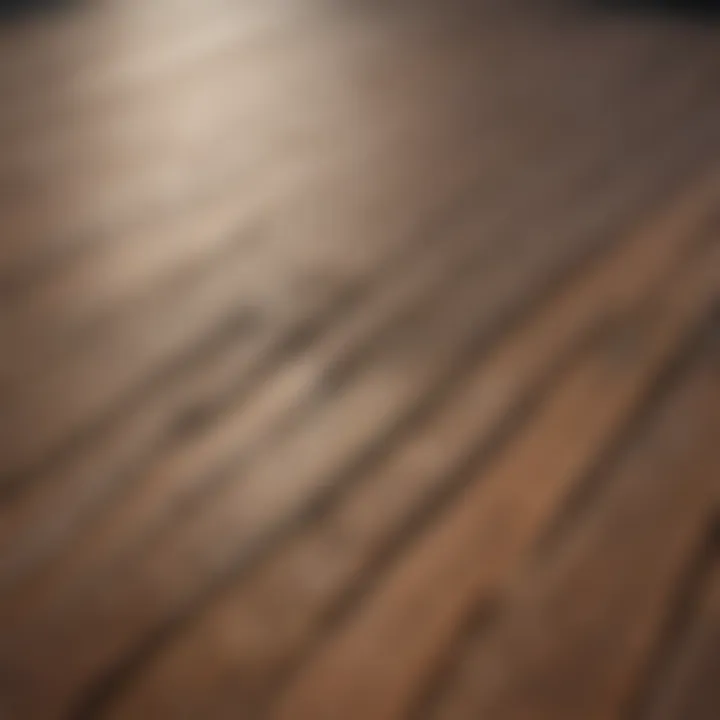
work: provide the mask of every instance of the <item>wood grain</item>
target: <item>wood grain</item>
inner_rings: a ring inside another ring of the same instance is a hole
[[[312,636],[314,627],[372,565],[374,561],[418,513],[428,512],[447,489],[452,476],[471,458],[484,450],[553,374],[561,371],[588,339],[616,315],[626,314],[651,291],[657,292],[687,248],[692,225],[697,219],[694,201],[705,194],[700,188],[666,215],[619,242],[614,252],[578,276],[545,302],[538,312],[501,341],[498,349],[469,368],[447,399],[413,430],[413,434],[356,489],[289,544],[287,550],[259,569],[257,579],[243,579],[217,606],[210,607],[180,647],[174,645],[157,661],[157,678],[148,672],[144,684],[134,689],[133,705],[122,710],[130,716],[164,711],[152,703],[174,702],[168,689],[180,685],[186,688],[185,704],[195,684],[199,702],[228,695],[246,703],[273,681],[273,666],[289,662]],[[214,655],[212,672],[198,675],[193,658],[200,655]],[[294,598],[291,605],[272,600],[278,597]],[[223,674],[218,672],[221,661],[228,666]]]
[[[715,716],[715,559],[711,547],[717,508],[717,386],[712,345],[720,279],[718,232],[720,109],[717,28],[658,15],[550,0],[359,3],[348,0],[271,0],[267,2],[98,0],[0,21],[0,717],[12,720],[213,718],[393,720],[407,717],[588,718]]]
[[[654,645],[695,554],[703,552],[704,534],[712,531],[713,507],[720,476],[713,430],[717,422],[718,371],[705,360],[666,401],[644,436],[618,466],[605,473],[597,498],[580,515],[551,562],[531,572],[511,590],[501,616],[485,636],[469,643],[459,676],[445,692],[431,716],[439,718],[528,718],[624,718],[630,695],[648,665]],[[680,433],[675,424],[681,416],[688,419]],[[649,525],[643,533],[637,532],[638,523]]]
[[[687,611],[687,616],[678,620],[683,629],[676,642],[669,645],[671,653],[663,659],[668,665],[657,677],[658,685],[644,713],[644,717],[661,719],[688,718],[699,720],[712,717],[720,705],[716,680],[720,659],[718,655],[718,628],[720,627],[717,540],[715,535],[708,564],[703,567],[704,572],[697,587],[697,594],[682,608]]]

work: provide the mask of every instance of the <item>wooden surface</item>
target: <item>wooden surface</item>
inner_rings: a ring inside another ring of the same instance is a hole
[[[364,720],[710,720],[720,717],[720,376],[718,365],[720,258],[720,26],[566,0],[355,2],[349,0],[98,0],[55,12],[18,16],[0,25],[0,716],[1,720],[108,719]]]

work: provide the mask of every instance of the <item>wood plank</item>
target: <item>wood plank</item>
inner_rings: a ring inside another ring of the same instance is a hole
[[[305,298],[307,305],[296,298],[294,304],[278,303],[277,313],[272,322],[255,323],[252,343],[241,333],[237,340],[240,347],[231,347],[228,352],[234,359],[223,374],[226,379],[215,393],[215,397],[235,396],[245,377],[254,378],[253,369],[260,365],[267,370],[263,375],[272,373],[275,369],[267,359],[275,346],[283,347],[287,339],[305,325],[313,325],[313,318],[329,316],[336,321],[330,323],[331,335],[320,349],[311,346],[309,358],[302,361],[309,366],[315,364],[320,370],[338,360],[332,354],[342,347],[361,346],[396,316],[404,314],[450,272],[457,259],[483,253],[491,236],[494,223],[501,232],[506,221],[504,212],[483,204],[474,204],[468,217],[462,219],[466,211],[462,208],[475,191],[471,186],[468,194],[464,194],[444,208],[431,206],[430,212],[435,211],[435,217],[428,220],[429,224],[417,238],[394,223],[413,223],[412,216],[399,214],[391,227],[397,231],[398,239],[388,248],[383,232],[377,250],[379,258],[374,256],[367,245],[352,259],[345,257],[343,263],[349,276],[328,282],[316,282],[312,292]],[[134,423],[145,423],[148,419],[141,414],[148,408],[156,412],[161,401],[169,405],[164,422],[171,427],[176,420],[176,405],[208,402],[191,388],[198,384],[205,388],[210,370],[201,364],[192,371],[196,379],[186,373],[172,379],[170,387],[154,377],[149,389],[142,388],[139,407],[131,407],[103,446],[109,445],[111,454],[118,435],[135,433]],[[55,515],[69,484],[81,490],[88,482],[108,481],[96,472],[78,485],[87,474],[78,470],[77,463],[84,464],[87,458],[81,455],[76,461],[72,456],[67,471],[54,462],[46,476],[37,480],[40,497],[52,497],[45,506]],[[199,287],[198,293],[216,292],[226,286],[231,305],[237,301],[237,277],[255,281],[246,289],[251,291],[247,302],[252,303],[252,290],[260,285],[265,292],[268,279],[267,272],[254,279],[252,269],[244,266],[236,271],[234,267],[222,269],[228,280],[221,286],[218,271],[212,271]],[[528,189],[526,213],[536,213],[540,224],[544,206],[554,197],[558,197],[584,175],[584,169],[576,179],[573,175],[547,192],[536,177]],[[164,312],[174,315],[180,331],[188,330],[189,316],[180,312],[186,302],[191,308],[198,298],[183,287],[184,299],[172,293],[155,313]],[[281,358],[279,386],[286,384],[282,377],[298,377],[290,364],[297,358],[292,351]],[[547,234],[555,232],[570,237],[574,223],[591,223],[594,218],[581,215],[562,219],[571,226],[564,229],[547,227]],[[31,413],[27,396],[18,401],[33,424],[33,431],[25,437],[35,445],[42,439]],[[163,431],[154,429],[151,437],[134,449],[136,457],[146,455],[148,445]],[[146,310],[144,319],[151,321],[145,335],[150,335],[164,323]],[[336,274],[339,266],[326,248],[317,247],[318,258],[331,263]],[[101,351],[118,334],[118,328],[111,328],[99,338]],[[98,393],[106,392],[108,366],[103,366],[98,382]],[[13,503],[6,514],[8,524],[13,525],[12,517],[26,517]],[[84,387],[84,393],[88,393],[88,367],[75,372]],[[134,311],[126,320],[129,332],[136,332],[139,319]],[[200,313],[196,326],[196,333],[206,333],[207,317]],[[69,409],[64,403],[57,421],[62,427],[67,420]],[[620,202],[629,188],[614,186],[615,200]],[[97,451],[98,438],[92,437],[90,448],[81,446],[81,453]],[[425,187],[437,187],[438,176],[437,172]],[[191,401],[171,400],[178,395],[190,395]],[[17,536],[11,534],[13,547],[20,551]],[[413,186],[412,192],[417,200],[422,187]],[[52,527],[52,521],[47,517],[45,522],[32,524]],[[241,397],[228,403],[230,407],[245,400]],[[342,297],[357,295],[349,305]],[[443,233],[447,233],[455,226],[449,242]],[[277,261],[271,258],[264,262],[272,267]],[[67,495],[74,505],[77,493]],[[62,384],[75,387],[65,376]],[[127,357],[124,357],[121,373],[126,369]],[[306,393],[312,389],[299,387],[297,391]],[[341,312],[334,310],[337,304],[346,309]],[[31,506],[35,502],[32,492],[28,501]],[[39,392],[39,403],[47,395]],[[271,386],[262,392],[275,393]],[[78,356],[70,356],[77,366]],[[365,266],[377,262],[381,267]],[[20,503],[24,504],[27,498],[20,496]],[[193,394],[199,395],[200,399],[192,400]],[[233,318],[232,307],[226,309]],[[558,172],[563,173],[563,166],[558,166]],[[278,288],[282,289],[283,282],[277,282]],[[237,435],[233,441],[237,451]],[[123,464],[135,461],[123,459]],[[350,265],[361,263],[357,269]],[[516,193],[520,188],[514,182]],[[493,194],[485,199],[491,202]],[[459,172],[456,165],[452,173]],[[369,304],[363,308],[361,301]],[[93,364],[100,362],[96,356]],[[208,311],[207,305],[200,309]],[[407,233],[411,239],[403,238]]]
[[[65,429],[71,409],[68,403],[80,403],[86,414],[93,418],[92,409],[96,407],[93,400],[95,389],[89,386],[88,379],[93,367],[102,369],[98,379],[96,391],[101,398],[105,398],[112,388],[108,374],[113,367],[117,367],[119,373],[126,373],[130,361],[125,353],[122,364],[114,363],[109,367],[107,361],[103,364],[102,358],[113,354],[113,348],[120,348],[126,345],[138,345],[137,339],[131,340],[135,335],[126,338],[120,335],[118,341],[118,328],[111,327],[97,339],[103,355],[90,355],[87,366],[79,361],[76,355],[71,355],[72,364],[71,368],[83,388],[83,392],[58,407],[58,413],[53,422],[52,414],[46,405],[42,407],[46,422],[57,431],[57,427]],[[287,308],[290,317],[284,323],[281,318],[275,318],[275,322],[265,323],[263,327],[255,328],[253,341],[249,343],[242,334],[239,339],[244,347],[232,349],[231,354],[237,359],[229,366],[235,369],[226,371],[231,383],[237,385],[237,380],[233,379],[235,375],[241,377],[250,371],[254,363],[262,361],[272,344],[282,340],[283,333],[292,332],[292,325],[302,321],[302,315],[309,317],[318,312],[318,303],[331,304],[335,295],[331,286],[329,295],[308,298],[308,308],[297,302]],[[67,473],[54,466],[50,473],[51,477],[40,480],[40,503],[48,510],[42,520],[32,524],[26,523],[27,516],[22,509],[18,510],[15,505],[11,506],[7,522],[8,534],[12,539],[14,552],[8,550],[5,556],[11,565],[15,562],[14,557],[23,552],[23,545],[13,531],[19,524],[13,521],[14,516],[27,528],[41,525],[49,530],[56,526],[59,509],[63,504],[62,496],[67,492],[68,484],[82,490],[92,479],[81,481],[88,473],[77,469],[77,463],[83,464],[90,461],[82,455],[75,463],[71,462]],[[164,314],[175,316],[179,332],[185,333],[190,325],[190,314],[181,310],[186,303],[190,307],[197,303],[197,298],[185,287],[182,294],[186,297],[178,297],[173,294],[167,297],[165,303],[151,313],[146,309],[144,313],[139,310],[132,313],[127,319],[128,332],[135,334],[138,330],[137,313],[150,324],[142,336],[147,338],[156,335],[156,328],[162,325],[166,330],[157,340],[167,345],[169,335],[167,323],[160,319]],[[388,301],[381,295],[363,311],[363,317],[357,321],[360,326],[386,323],[386,317],[399,311],[389,309],[395,306],[410,305],[414,298],[426,291],[422,286],[422,273],[426,274],[429,279],[433,273],[429,270],[419,270],[420,275],[413,275],[402,281],[410,288],[416,286],[409,300],[402,295],[407,291],[393,287],[397,281],[394,275],[387,274],[386,280],[388,284],[385,291],[389,297],[397,296],[397,300],[391,300],[387,310],[382,309]],[[240,277],[247,283],[254,278],[255,268],[242,266],[236,273],[234,268],[227,269],[221,268],[220,272],[225,274],[227,280],[221,283],[222,276],[215,272],[211,273],[205,282],[199,286],[197,293],[220,292],[224,286],[229,294],[228,302],[232,303],[238,301],[236,288]],[[34,412],[35,405],[23,393],[18,402],[32,426],[32,432],[20,430],[26,425],[19,423],[17,417],[7,421],[15,428],[14,435],[25,437],[26,452],[31,455],[38,452],[37,443],[41,442],[43,437],[38,426],[36,416],[39,412]],[[564,169],[560,165],[555,169],[559,174],[558,185],[549,184],[551,191],[541,191],[540,195],[530,196],[529,201],[536,207],[546,204],[552,206],[550,199],[569,192],[569,187],[579,182],[584,174],[593,171],[584,169],[582,165],[576,171],[578,176],[563,177]],[[474,207],[473,213],[477,213],[476,219],[470,221],[470,225],[462,231],[459,249],[461,251],[462,243],[473,242],[472,237],[473,232],[489,236],[489,226],[493,221],[492,208],[484,205]],[[158,386],[152,385],[152,391],[148,394],[144,388],[141,394],[144,404],[140,407],[149,407],[155,410],[160,398],[184,393],[192,395],[192,391],[187,389],[193,387],[196,381],[181,376],[180,380],[175,383],[181,387],[169,392],[162,385]],[[454,242],[450,245],[432,244],[429,257],[423,253],[417,256],[409,258],[407,263],[410,268],[418,261],[427,269],[434,262],[438,263],[438,269],[444,265],[444,257],[454,257],[458,249],[454,249]],[[63,374],[52,394],[45,385],[37,388],[38,402],[42,404],[47,396],[62,392],[60,386],[69,388],[70,395],[76,384]],[[610,205],[617,201],[622,203],[627,202],[629,190],[626,186],[614,184],[612,196],[606,195],[606,207],[598,211],[601,215],[607,213]],[[149,440],[135,449],[135,455],[141,457],[145,454],[148,442],[152,447],[152,439],[162,434],[146,417],[134,422],[148,423],[154,430]],[[260,283],[263,293],[266,289],[268,274],[263,272],[255,282],[248,285],[248,303],[252,302],[253,293]],[[128,413],[125,424],[121,425],[118,434],[135,432],[132,419],[141,414],[139,409]],[[317,246],[318,259],[324,258],[324,262],[329,263],[337,270],[337,264],[329,253],[327,246]],[[203,332],[209,319],[204,313],[197,314],[196,333]],[[170,408],[167,414],[166,424],[172,424],[177,401],[166,400]],[[371,262],[375,260],[366,245],[358,257],[358,261]],[[579,222],[591,224],[594,217],[581,215],[579,220],[571,216],[562,221],[572,223]],[[319,353],[326,358],[317,365],[322,367],[332,362],[332,351],[327,348]],[[340,330],[339,338],[330,339],[330,348],[337,347],[350,341],[342,340],[344,331]],[[544,231],[549,234],[556,232],[571,237],[572,229],[556,231],[549,227]],[[83,506],[76,504],[77,493],[67,495],[78,510]],[[389,254],[393,248],[385,248],[381,245],[378,249],[378,254]],[[426,187],[435,186],[438,180],[437,171]],[[422,188],[416,185],[411,188],[416,200]],[[354,331],[359,343],[367,332]],[[16,439],[12,446],[17,453],[22,446]],[[124,459],[121,464],[125,465],[137,462],[132,459]],[[123,441],[113,440],[116,433],[111,433],[110,444]],[[144,353],[148,351],[148,346],[140,344],[140,349]],[[508,191],[502,184],[498,188],[499,193]],[[278,264],[275,259],[265,260],[273,266]],[[115,459],[112,449],[104,452]],[[538,216],[537,225],[547,223]],[[94,286],[88,297],[96,297]],[[198,383],[204,387],[208,384],[206,379]],[[407,216],[400,215],[397,219],[407,221]],[[209,372],[201,368],[196,371],[200,374]],[[578,213],[588,212],[580,205]],[[198,228],[207,226],[204,222],[198,222]],[[35,502],[32,495],[28,502],[31,506]],[[93,447],[97,445],[97,438],[92,438]],[[533,206],[529,206],[524,213],[530,213]],[[491,203],[493,195],[485,199]],[[546,185],[547,178],[545,176],[542,188]],[[201,310],[208,311],[207,304]],[[279,328],[274,324],[281,320]],[[217,391],[216,395],[221,396],[223,392]],[[279,288],[285,283],[277,282]],[[103,478],[99,476],[99,481],[106,482]],[[219,384],[221,389],[228,385]],[[200,217],[207,222],[207,216]],[[115,463],[119,460],[113,459],[110,463]],[[478,244],[478,252],[483,248]],[[287,372],[293,374],[292,367]],[[34,533],[36,541],[40,537]],[[62,476],[69,479],[61,481]],[[500,217],[505,213],[500,210]],[[5,463],[9,462],[6,454]],[[93,493],[92,486],[88,492]],[[457,173],[458,167],[452,171]],[[33,444],[27,448],[28,442]],[[299,319],[296,314],[302,314]],[[233,441],[237,443],[237,436]],[[99,474],[93,471],[95,476]]]
[[[664,659],[668,667],[656,677],[658,681],[657,692],[641,716],[650,720],[711,720],[717,717],[720,710],[720,694],[717,681],[720,664],[720,560],[717,543],[713,546],[714,554],[699,584],[700,595],[691,599],[689,606],[686,631],[671,648],[673,655]],[[706,467],[706,473],[710,472],[713,467]]]
[[[468,642],[463,656],[428,717],[457,720],[481,717],[491,720],[509,720],[519,718],[608,720],[625,717],[627,705],[655,650],[656,641],[686,579],[686,568],[703,548],[704,536],[711,522],[720,476],[716,441],[720,418],[720,386],[717,370],[706,356],[654,414],[639,440],[613,469],[594,481],[603,485],[590,504],[580,511],[552,559],[526,571],[508,599],[495,622]]]
[[[58,434],[66,437],[135,386],[139,380],[195,342],[215,323],[222,322],[246,302],[261,309],[272,302],[259,350],[288,333],[288,329],[333,303],[345,283],[358,282],[402,247],[413,227],[425,220],[409,213],[403,203],[389,207],[387,197],[399,200],[406,191],[427,199],[429,216],[458,192],[456,183],[464,180],[463,165],[455,165],[452,175],[440,167],[432,185],[424,164],[436,157],[420,156],[420,165],[400,168],[400,176],[389,174],[390,188],[379,183],[361,199],[374,211],[362,218],[359,213],[368,209],[354,206],[354,199],[346,197],[346,182],[323,173],[318,183],[306,187],[306,192],[325,192],[328,200],[336,198],[339,220],[350,245],[330,242],[332,237],[317,231],[316,223],[285,207],[269,229],[274,252],[264,248],[264,219],[256,219],[229,197],[212,203],[207,212],[197,212],[192,224],[182,216],[165,230],[167,253],[185,242],[207,262],[192,269],[186,282],[172,283],[166,291],[156,287],[150,299],[124,311],[116,321],[105,324],[86,347],[72,348],[50,372],[38,377],[41,356],[34,362],[38,384],[30,385],[11,375],[16,389],[5,410],[7,447],[3,447],[6,472],[16,470],[58,442]],[[90,284],[70,285],[74,293],[85,294],[87,304],[93,299],[96,270],[102,279],[102,267],[90,267]],[[60,396],[64,401],[59,409],[45,407],[47,429],[39,428],[31,417],[47,403],[46,398]],[[295,295],[293,305],[281,301],[307,276],[306,293]],[[204,251],[200,243],[210,219],[218,231]],[[243,230],[257,250],[249,255],[239,246],[233,258],[234,245],[242,244]],[[226,257],[211,255],[213,244],[226,248]],[[39,307],[39,316],[52,309],[52,296]],[[286,226],[294,221],[298,235],[288,236]],[[23,373],[22,356],[13,358],[18,373]],[[311,283],[310,273],[327,281]],[[369,240],[361,246],[353,244],[363,236]],[[338,279],[322,270],[328,264]],[[97,383],[88,384],[95,367]],[[408,169],[417,180],[408,185]],[[240,242],[231,230],[239,226]],[[182,272],[180,252],[174,256]],[[275,194],[274,200],[280,202],[283,194]],[[296,266],[301,261],[310,272]],[[33,432],[28,432],[27,422],[33,424]],[[116,247],[112,259],[119,259]],[[347,168],[340,172],[347,178]]]
[[[602,325],[607,314],[624,313],[664,285],[688,246],[696,216],[695,201],[704,193],[692,194],[662,217],[620,241],[612,253],[573,280],[499,344],[498,348],[471,370],[439,408],[414,429],[411,437],[333,508],[306,528],[250,579],[242,578],[216,603],[210,604],[188,631],[157,656],[114,710],[114,717],[170,716],[176,709],[175,687],[184,687],[183,706],[191,714],[212,717],[220,707],[246,707],[248,712],[266,696],[275,677],[313,638],[327,613],[355,586],[361,584],[374,563],[413,518],[447,492],[446,485],[453,472],[494,439],[498,431],[575,348],[588,330]],[[198,670],[197,657],[208,658],[205,672]]]
[[[389,720],[409,716],[473,717],[484,708],[508,714],[544,713],[577,718],[595,695],[591,713],[629,717],[636,711],[692,714],[713,706],[716,549],[709,538],[718,496],[698,467],[716,467],[717,373],[687,360],[720,288],[717,230],[720,61],[714,29],[546,0],[462,0],[368,3],[351,0],[206,0],[99,0],[0,22],[0,717],[15,720],[196,717]],[[480,633],[471,623],[490,603],[495,610]],[[668,521],[643,531],[646,517]]]
[[[81,355],[73,345],[72,351],[57,358],[43,343],[58,326],[56,345],[74,325],[75,312],[87,321],[89,312],[96,323],[101,315],[91,315],[126,294],[139,291],[135,282],[147,283],[158,277],[155,273],[173,251],[169,240],[161,243],[156,262],[138,262],[140,243],[129,249],[121,242],[111,242],[112,251],[97,263],[75,265],[56,287],[44,287],[38,305],[28,318],[20,311],[6,341],[30,334],[29,348],[5,355],[11,366],[5,387],[9,392],[0,435],[8,438],[3,448],[5,475],[16,476],[28,470],[34,459],[47,457],[89,426],[98,415],[109,414],[129,393],[142,393],[139,385],[165,368],[170,357],[187,350],[212,323],[226,323],[226,318],[243,298],[237,296],[238,287],[254,288],[253,298],[280,305],[284,296],[267,298],[250,268],[234,273],[230,267],[220,267],[215,274],[195,279],[174,297],[163,296],[146,311],[144,304],[122,316],[118,325],[107,321],[103,332],[96,334]],[[356,210],[347,217],[345,243],[323,243],[323,251],[348,253],[346,244],[355,247],[355,238],[386,238],[358,220]],[[281,265],[289,247],[295,248],[295,259],[305,245],[283,225],[278,234],[287,240],[288,235],[296,240],[277,249],[281,260],[266,258],[265,266]],[[187,235],[176,243],[189,249],[184,264],[181,252],[174,253],[180,270],[202,253],[189,228]],[[659,153],[655,146],[646,149],[663,170],[642,166],[648,176],[672,174],[667,164],[674,153]],[[433,158],[425,156],[419,167],[395,164],[414,176],[436,179],[426,168],[435,166]],[[677,123],[677,111],[692,113],[685,101],[672,94],[672,101],[663,100],[661,107],[675,109],[670,114],[669,124]],[[691,87],[681,73],[673,79],[666,79],[658,98],[668,98],[667,87]],[[393,207],[404,207],[400,198],[378,184],[372,197],[392,198]],[[275,287],[287,288],[289,279],[284,274],[272,282]],[[177,237],[171,222],[170,228],[158,233],[163,238]],[[325,176],[316,195],[338,178]],[[307,233],[317,237],[333,237],[311,226]],[[685,158],[688,148],[677,146],[677,157]],[[692,142],[704,147],[702,138],[689,133]],[[94,207],[85,193],[81,193],[83,206]],[[298,217],[288,212],[286,222],[298,224]],[[347,195],[347,186],[340,182],[339,198]],[[227,218],[227,205],[220,204],[220,212]],[[419,109],[407,117],[423,116]],[[307,263],[319,256],[308,253]],[[297,183],[308,180],[302,173]],[[251,273],[256,283],[246,280]],[[700,89],[704,79],[696,78]],[[202,209],[194,222],[203,217]],[[46,372],[50,360],[53,368]],[[158,327],[168,330],[159,334]]]
[[[718,257],[703,259],[658,305],[663,308],[644,331],[642,351],[621,368],[608,363],[607,352],[591,353],[569,372],[529,426],[415,545],[397,567],[347,623],[300,672],[277,709],[276,718],[396,718],[406,711],[422,681],[452,641],[454,632],[474,606],[506,583],[565,495],[581,480],[633,411],[690,328],[706,313],[718,281]],[[528,475],[536,477],[532,493],[525,485]]]
[[[37,182],[49,188],[43,213],[27,213],[15,196],[4,212],[6,229],[18,223],[0,251],[9,264],[1,274],[7,276],[63,245],[102,233],[138,212],[134,205],[166,207],[170,201],[187,204],[185,196],[196,181],[227,172],[230,158],[240,155],[236,163],[268,146],[289,149],[276,130],[298,122],[281,110],[289,94],[301,100],[305,111],[293,113],[293,118],[348,110],[345,129],[374,128],[373,122],[353,123],[351,119],[392,100],[392,92],[379,101],[370,87],[359,93],[342,80],[345,75],[386,78],[402,56],[421,56],[426,44],[442,42],[433,24],[418,38],[389,21],[381,33],[375,23],[371,32],[335,17],[336,13],[314,14],[307,9],[303,12],[284,14],[267,28],[245,17],[248,12],[213,19],[213,32],[227,34],[231,50],[217,58],[219,69],[196,60],[191,67],[197,81],[193,86],[192,75],[176,80],[161,75],[161,87],[154,91],[154,72],[132,54],[129,61],[145,71],[144,93],[128,96],[100,73],[100,86],[113,102],[109,111],[102,113],[102,98],[91,96],[88,102],[95,111],[85,123],[79,114],[82,104],[62,82],[52,108],[33,114],[42,119],[50,112],[57,118],[52,128],[29,132],[24,120],[25,143],[6,136],[10,178],[26,177],[31,181],[29,202],[37,197]],[[712,64],[699,75],[697,59],[713,47],[693,42],[677,59],[664,51],[661,37],[652,43],[618,42],[611,60],[591,54],[582,58],[585,72],[610,91],[627,116],[622,132],[629,133],[634,119],[644,120],[649,116],[632,108],[647,108],[646,93],[665,108],[655,115],[656,123],[674,111],[697,117],[688,101],[695,89],[708,85]],[[468,85],[462,54],[469,51],[467,39],[460,36],[453,47],[422,66],[426,94],[433,85],[426,80],[441,71],[447,87],[459,83]],[[554,37],[534,46],[534,63],[524,70],[522,82],[544,85],[559,72]],[[569,126],[599,134],[617,126],[602,118],[608,110],[599,92],[585,97],[587,122]],[[251,126],[254,143],[236,142],[234,136],[239,120]],[[472,103],[493,105],[498,88],[479,88],[476,77],[474,90],[487,90]],[[84,64],[97,74],[108,63],[101,58],[90,57]],[[225,43],[217,38],[203,39],[202,26],[192,36],[211,46]],[[110,44],[119,58],[124,59],[133,46]],[[405,81],[412,83],[413,64],[404,63]],[[258,91],[258,74],[268,78],[265,89]],[[408,95],[407,84],[395,90],[395,97]],[[161,45],[156,37],[149,43],[154,54]],[[42,223],[30,231],[19,227],[24,223]],[[58,152],[65,159],[52,171]],[[559,106],[555,122],[568,113]],[[563,77],[563,85],[572,87],[572,76]],[[453,73],[447,71],[447,62],[455,58]],[[208,106],[215,110],[211,115],[197,111]],[[153,39],[143,20],[138,26]],[[324,59],[331,54],[334,60],[330,69]],[[138,173],[138,165],[155,171]],[[69,110],[71,123],[59,112]],[[623,73],[624,81],[616,80],[615,72]],[[259,121],[271,113],[273,122]],[[511,90],[519,81],[510,77]],[[194,118],[178,123],[178,116]],[[48,248],[47,234],[55,236]],[[484,86],[492,79],[482,75]],[[19,153],[22,159],[9,161]]]
[[[46,708],[66,705],[91,679],[93,670],[106,665],[197,596],[198,591],[253,554],[274,529],[284,524],[340,473],[377,438],[383,438],[398,421],[399,405],[417,402],[418,390],[454,371],[454,359],[476,337],[481,316],[467,311],[471,307],[497,318],[498,306],[477,302],[478,287],[496,301],[515,297],[518,286],[527,286],[528,279],[517,272],[532,269],[533,275],[552,260],[547,243],[535,245],[538,256],[523,252],[528,267],[518,265],[515,251],[508,265],[491,267],[491,279],[480,285],[472,272],[466,283],[459,283],[425,314],[419,331],[438,340],[409,373],[407,363],[395,364],[399,372],[388,375],[392,356],[404,347],[383,346],[382,363],[370,366],[327,410],[272,447],[253,467],[230,472],[226,481],[203,502],[185,486],[177,472],[166,475],[155,472],[144,479],[132,501],[126,500],[61,562],[55,562],[48,576],[12,598],[10,613],[3,613],[3,624],[11,630],[5,644],[14,664],[46,688],[42,697],[31,696],[22,700]],[[649,328],[648,354],[619,377],[617,393],[603,398],[608,404],[588,432],[609,432],[623,412],[628,411],[667,360],[668,355],[706,305],[717,267],[704,258],[700,268],[689,274],[667,300],[656,326]],[[573,375],[554,412],[575,412],[588,383],[594,384],[608,372],[605,361],[596,360]],[[73,657],[58,664],[50,649],[60,647],[51,638],[60,633],[67,643],[72,636]],[[539,438],[530,436],[528,452],[537,452]],[[185,499],[185,517],[178,523],[178,508]],[[91,616],[100,624],[90,632],[87,624]],[[161,482],[167,490],[159,493],[152,480]],[[328,448],[326,439],[333,436],[334,444]],[[508,498],[500,493],[497,500],[501,503]],[[244,475],[244,482],[231,481]]]
[[[56,360],[50,372],[44,372],[44,352],[29,352],[34,362],[23,352],[13,354],[12,362],[24,381],[11,373],[12,382],[2,419],[3,425],[1,436],[8,438],[3,448],[5,474],[12,475],[25,470],[30,458],[42,457],[77,433],[99,414],[109,410],[170,358],[193,343],[209,324],[223,321],[243,299],[238,296],[238,288],[247,288],[251,298],[263,297],[262,290],[269,285],[264,273],[271,277],[285,265],[275,257],[264,256],[258,259],[263,270],[245,266],[240,259],[228,260],[211,269],[208,274],[190,278],[189,284],[168,295],[162,295],[147,308],[132,309],[120,316],[118,324],[107,323],[82,352],[73,351]],[[619,182],[633,183],[633,191],[648,180],[630,177],[614,178],[612,192],[617,200],[630,203],[630,189],[622,199]],[[332,265],[331,245],[314,243],[317,255],[306,256],[304,262],[326,254],[325,262]],[[74,287],[75,294],[83,295],[81,288],[86,287],[88,304],[92,298],[95,280]],[[272,287],[287,288],[291,280],[282,275],[273,282]],[[663,166],[669,157],[649,148],[648,152]],[[295,257],[300,249],[313,250],[313,244],[300,242],[296,236]],[[364,252],[353,257],[359,262],[367,262],[372,256],[363,245]],[[369,233],[381,247],[389,229],[385,228],[382,234]],[[369,228],[357,222],[348,241]],[[42,303],[39,315],[52,311],[53,303]],[[277,250],[281,259],[292,246],[285,245]],[[312,226],[307,230],[315,237],[328,237],[323,233],[314,233]],[[613,218],[609,200],[604,212]],[[27,378],[28,364],[36,369]],[[26,327],[25,322],[19,322],[21,329]],[[97,381],[90,380],[99,373]]]

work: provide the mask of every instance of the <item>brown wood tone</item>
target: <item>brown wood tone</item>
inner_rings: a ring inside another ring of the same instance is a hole
[[[13,14],[0,20],[0,720],[176,720],[708,720],[720,717],[719,593],[720,393],[717,338],[720,289],[720,28],[676,17],[562,0],[437,0],[373,2],[346,0],[99,0]]]
[[[710,565],[702,568],[707,572],[700,575],[699,592],[695,597],[691,595],[687,604],[683,604],[684,615],[679,618],[679,625],[685,632],[673,632],[675,642],[668,646],[672,652],[666,657],[671,666],[666,673],[658,673],[657,678],[662,682],[657,693],[652,695],[652,704],[645,717],[661,720],[688,718],[702,720],[715,717],[720,703],[717,676],[720,659],[720,581],[718,569],[718,539],[716,534],[711,550]]]
[[[493,624],[465,640],[458,672],[440,695],[439,707],[430,717],[591,718],[621,717],[638,675],[642,676],[662,628],[695,554],[701,553],[712,515],[720,469],[716,448],[716,430],[720,409],[716,368],[701,367],[693,372],[659,410],[647,429],[619,464],[608,471],[606,485],[586,501],[556,542],[551,558],[525,573],[510,589]],[[684,421],[681,431],[676,424],[681,417]]]

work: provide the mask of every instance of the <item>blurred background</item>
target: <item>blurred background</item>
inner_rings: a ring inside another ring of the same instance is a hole
[[[5,0],[0,15],[0,720],[248,720],[717,720],[720,716],[720,91],[718,3],[655,0]]]

